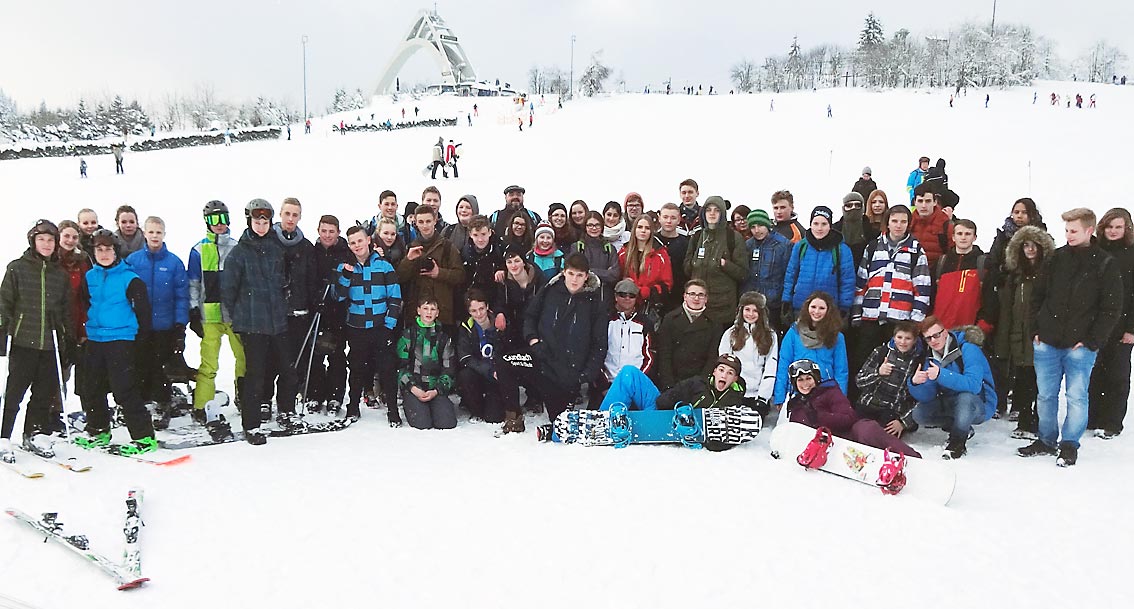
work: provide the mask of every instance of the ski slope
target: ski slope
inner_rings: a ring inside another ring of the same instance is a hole
[[[57,546],[42,543],[18,522],[0,520],[0,608],[10,596],[40,607],[119,607],[126,602],[171,609],[203,606],[297,608],[344,607],[938,607],[1123,606],[1129,539],[1134,445],[1127,434],[1109,442],[1085,437],[1076,468],[1058,469],[1053,458],[1018,459],[1006,420],[982,423],[956,468],[958,487],[949,508],[934,506],[768,458],[768,430],[750,444],[726,453],[695,452],[677,447],[639,446],[621,450],[536,444],[532,428],[544,419],[528,415],[529,434],[494,439],[492,425],[462,423],[447,433],[387,428],[385,412],[364,409],[362,421],[343,432],[270,440],[266,447],[232,444],[199,449],[185,465],[162,468],[91,454],[94,470],[80,475],[45,465],[45,478],[30,481],[0,469],[0,503],[34,514],[57,510],[70,533],[85,533],[99,552],[121,556],[123,496],[130,485],[144,486],[143,572],[152,581],[139,591],[117,592],[108,578]],[[123,202],[166,220],[169,248],[183,258],[204,231],[199,208],[216,197],[237,211],[251,198],[299,197],[306,209],[301,228],[314,240],[319,215],[332,212],[347,226],[375,214],[378,192],[392,188],[404,204],[433,182],[441,189],[447,219],[461,194],[476,194],[485,213],[502,206],[505,185],[525,185],[528,206],[543,212],[551,202],[584,199],[594,208],[636,190],[650,210],[677,198],[677,182],[693,176],[707,195],[766,209],[772,191],[790,188],[804,223],[813,205],[837,207],[865,164],[894,203],[904,199],[906,177],[920,155],[946,158],[951,187],[962,197],[956,213],[979,223],[978,244],[987,248],[1016,197],[1033,196],[1059,244],[1063,244],[1059,212],[1080,205],[1099,212],[1125,203],[1123,164],[1134,105],[1134,87],[1041,82],[1033,88],[989,91],[970,90],[949,108],[947,91],[834,90],[737,96],[629,95],[574,101],[559,111],[553,98],[535,99],[534,127],[508,99],[376,98],[373,108],[314,120],[311,136],[293,124],[293,139],[126,155],[124,176],[114,176],[112,156],[88,157],[90,179],[79,180],[78,159],[40,159],[0,162],[0,198],[7,211],[0,260],[16,259],[26,247],[24,233],[38,217],[73,218],[80,207],[93,207],[106,227]],[[458,127],[338,135],[329,126],[358,117],[399,120],[401,107],[420,106],[422,118],[459,116]],[[431,181],[421,174],[437,136],[462,142],[461,179]],[[1098,96],[1095,110],[1048,106],[1050,92]],[[935,458],[946,438],[938,429],[911,435],[914,447]],[[218,388],[230,389],[232,367],[224,349]],[[196,365],[197,338],[189,334],[189,364]],[[470,128],[465,118],[475,100],[480,109]]]

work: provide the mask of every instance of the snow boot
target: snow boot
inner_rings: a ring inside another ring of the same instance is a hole
[[[301,432],[306,429],[307,425],[301,416],[295,413],[281,413],[277,418],[277,423],[289,433],[294,433]]]
[[[1043,455],[1048,456],[1052,456],[1056,455],[1056,449],[1047,445],[1041,440],[1038,439],[1028,445],[1017,449],[1018,456],[1025,457],[1030,457]]]
[[[949,460],[959,459],[967,453],[966,444],[967,439],[950,438],[946,446],[941,455],[942,459]]]
[[[0,462],[12,464],[16,462],[16,458],[9,438],[0,438]]]
[[[256,428],[245,430],[245,439],[247,443],[256,446],[267,444],[267,436],[268,434],[259,427]]]
[[[1070,443],[1065,442],[1060,444],[1058,457],[1056,462],[1058,466],[1064,468],[1074,466],[1077,461],[1077,447]]]
[[[1104,429],[1100,429],[1095,432],[1095,437],[1100,439],[1107,440],[1113,439],[1122,433],[1119,431]]]
[[[87,449],[101,448],[109,445],[111,440],[111,434],[110,430],[103,430],[91,429],[87,431],[87,436],[79,436],[74,438],[73,442],[80,447]]]
[[[221,443],[234,437],[231,427],[223,415],[218,415],[215,420],[205,423],[205,427],[211,438],[214,442]]]
[[[153,421],[153,426],[155,430],[167,430],[171,421],[173,410],[173,406],[170,404],[162,404],[160,403],[155,406],[157,416]]]
[[[808,469],[817,469],[822,467],[826,463],[828,452],[833,441],[832,435],[829,429],[825,427],[819,427],[816,431],[815,435],[797,458],[797,462],[802,466]]]
[[[43,432],[43,430],[37,429],[23,435],[21,447],[26,451],[48,459],[54,458],[53,441],[51,437]]]

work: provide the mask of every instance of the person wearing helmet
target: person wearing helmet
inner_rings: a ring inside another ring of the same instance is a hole
[[[82,400],[86,418],[86,435],[75,438],[75,443],[87,449],[104,447],[119,454],[133,455],[151,452],[158,448],[150,415],[145,407],[139,387],[135,363],[135,348],[138,343],[147,341],[152,331],[152,311],[146,285],[121,258],[122,246],[120,239],[109,230],[101,229],[91,234],[95,265],[86,275],[87,292],[83,296],[88,303],[87,338],[83,362]],[[105,395],[112,391],[116,403],[121,407],[132,442],[111,447],[111,412]]]
[[[227,336],[235,361],[236,403],[240,404],[241,388],[245,374],[245,356],[243,347],[237,334],[232,330],[230,313],[222,303],[222,278],[227,258],[238,242],[230,234],[230,214],[226,204],[218,200],[212,200],[203,207],[203,216],[207,231],[205,237],[191,249],[188,267],[190,308],[189,315],[189,327],[200,339],[200,360],[194,394],[194,419],[204,421],[206,404],[216,396],[216,379],[222,338]]]
[[[10,355],[0,435],[0,460],[11,463],[16,459],[10,442],[19,408],[29,387],[32,392],[24,422],[23,443],[25,447],[41,454],[51,451],[45,435],[51,404],[60,397],[56,358],[60,346],[56,341],[67,342],[72,324],[67,274],[55,262],[59,233],[55,223],[40,219],[27,234],[29,247],[22,256],[8,264],[0,288],[0,356]]]
[[[248,226],[230,255],[221,278],[223,304],[232,316],[232,330],[237,333],[244,347],[249,372],[243,383],[240,412],[246,441],[254,445],[266,444],[268,432],[261,427],[263,406],[267,405],[270,413],[270,392],[266,386],[266,371],[270,368],[277,370],[279,375],[277,398],[278,422],[285,427],[301,426],[303,422],[295,414],[297,384],[293,352],[287,339],[288,303],[284,292],[285,274],[284,247],[271,232],[274,209],[265,199],[253,199],[246,205],[245,214]]]

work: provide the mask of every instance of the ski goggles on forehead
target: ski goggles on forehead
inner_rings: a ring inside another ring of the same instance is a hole
[[[207,225],[211,226],[223,224],[227,226],[230,222],[229,213],[212,213],[214,214],[209,214],[204,217]]]
[[[790,378],[794,379],[802,375],[806,375],[819,374],[819,367],[815,362],[808,360],[801,360],[792,363],[789,367],[788,372]]]

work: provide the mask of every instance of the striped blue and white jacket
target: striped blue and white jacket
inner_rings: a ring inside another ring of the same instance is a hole
[[[336,294],[338,301],[348,301],[346,325],[356,328],[374,328],[383,326],[388,329],[394,329],[402,309],[402,296],[396,273],[392,265],[376,253],[372,252],[366,263],[353,263],[353,271],[347,270],[345,264],[338,264],[339,277],[336,286]]]

